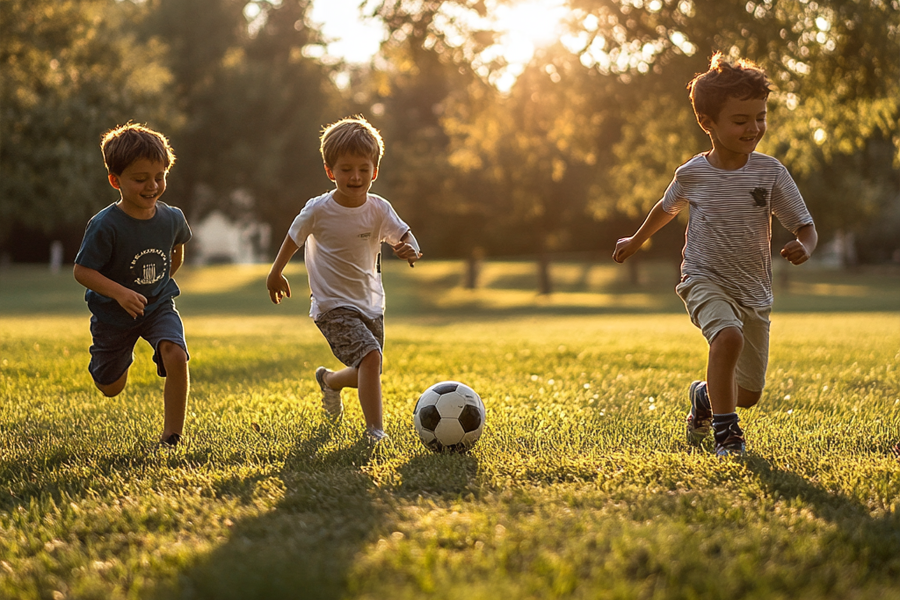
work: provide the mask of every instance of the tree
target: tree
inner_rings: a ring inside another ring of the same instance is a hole
[[[320,43],[319,34],[308,26],[309,0],[285,0],[277,4],[259,0],[250,3],[242,0],[157,0],[152,19],[145,24],[145,35],[162,37],[173,51],[170,57],[175,78],[173,89],[186,117],[185,127],[176,135],[177,149],[184,157],[177,174],[184,194],[182,203],[194,220],[217,209],[236,219],[255,217],[270,224],[277,234],[283,233],[306,199],[323,189],[325,182],[318,150],[318,136],[323,125],[344,115],[344,103],[330,78],[331,70],[310,56],[309,47]]]
[[[172,78],[163,61],[164,48],[155,38],[139,44],[126,25],[139,15],[141,8],[130,3],[111,0],[0,0],[0,62],[3,66],[0,87],[0,243],[6,239],[14,226],[47,233],[68,229],[82,230],[89,216],[116,197],[106,181],[99,144],[103,132],[130,120],[145,122],[166,131],[179,119],[164,90]]]

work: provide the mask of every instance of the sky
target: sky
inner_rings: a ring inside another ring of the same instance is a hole
[[[328,53],[354,63],[367,63],[376,52],[385,36],[384,28],[378,20],[361,20],[359,8],[360,0],[314,0],[311,12],[312,21],[323,25],[322,29],[326,38],[336,40],[328,45]]]

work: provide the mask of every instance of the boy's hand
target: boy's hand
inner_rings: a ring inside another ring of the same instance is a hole
[[[271,301],[275,304],[279,304],[284,297],[291,297],[291,292],[288,280],[280,273],[270,272],[267,278],[266,283]]]
[[[147,298],[140,294],[130,289],[122,287],[116,295],[115,299],[118,303],[133,319],[144,314],[144,308],[147,304]]]
[[[405,242],[402,241],[397,244],[392,246],[393,251],[399,258],[407,260],[411,268],[414,267],[414,263],[421,258],[423,254],[419,252],[417,252],[413,246]]]
[[[640,246],[634,247],[633,237],[628,237],[626,238],[622,238],[617,241],[616,247],[612,256],[615,261],[622,264],[626,259],[635,253]]]
[[[807,261],[810,257],[810,253],[805,245],[798,240],[792,240],[786,244],[780,253],[782,256],[794,265],[799,265]]]

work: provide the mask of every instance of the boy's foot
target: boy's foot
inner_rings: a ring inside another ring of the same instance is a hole
[[[167,437],[163,439],[158,444],[163,447],[172,448],[177,447],[180,443],[182,439],[182,435],[177,433],[172,433]]]
[[[368,445],[375,446],[390,439],[388,435],[381,429],[367,427],[364,436]]]
[[[900,460],[900,441],[891,448],[892,453],[898,460]]]
[[[689,392],[689,397],[691,404],[691,410],[686,419],[686,435],[688,443],[698,446],[709,433],[712,424],[713,414],[708,396],[707,385],[706,381],[695,381],[690,385]]]
[[[715,450],[716,454],[719,458],[725,458],[731,456],[743,456],[746,452],[746,446],[743,432],[735,421],[725,432],[716,432],[716,446]]]
[[[340,391],[330,388],[325,382],[325,375],[328,371],[323,365],[316,369],[315,376],[316,380],[322,392],[322,405],[324,409],[329,416],[336,419],[342,416],[343,408]]]

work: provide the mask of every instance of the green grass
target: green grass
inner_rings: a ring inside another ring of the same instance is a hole
[[[900,465],[887,449],[900,438],[900,278],[893,272],[841,274],[798,268],[787,293],[776,294],[768,386],[760,406],[741,414],[751,451],[746,459],[721,462],[682,441],[687,385],[704,372],[706,347],[672,291],[674,266],[647,265],[642,286],[630,286],[615,266],[569,263],[553,268],[559,294],[536,298],[532,264],[487,263],[479,291],[462,290],[460,263],[423,261],[413,270],[391,260],[386,265],[388,305],[384,388],[386,423],[392,442],[371,453],[360,441],[362,418],[354,393],[344,392],[347,413],[341,426],[330,426],[321,416],[312,371],[318,365],[338,366],[309,318],[302,265],[288,271],[296,296],[278,308],[269,304],[264,287],[265,267],[185,268],[178,278],[185,295],[177,301],[187,329],[193,383],[185,447],[162,452],[152,444],[161,429],[162,384],[141,341],[126,392],[109,400],[94,389],[86,369],[90,339],[81,288],[67,275],[14,267],[0,274],[0,598],[210,598],[444,598],[900,598]],[[416,398],[429,384],[444,379],[462,379],[481,393],[487,407],[487,427],[477,446],[467,455],[432,455],[416,440],[411,415]]]

